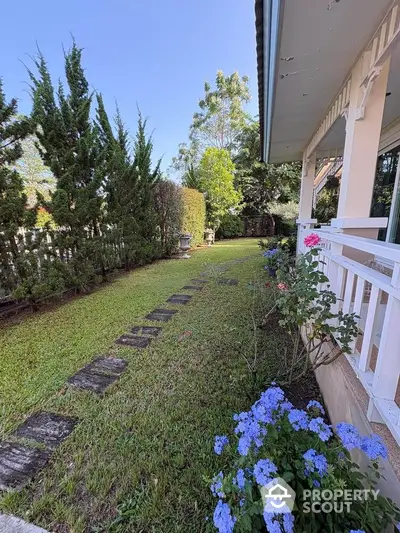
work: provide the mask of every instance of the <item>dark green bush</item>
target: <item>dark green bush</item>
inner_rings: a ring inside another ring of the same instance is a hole
[[[216,233],[216,239],[232,238],[239,237],[243,235],[244,231],[244,223],[242,219],[237,215],[229,213],[221,217],[221,223]]]

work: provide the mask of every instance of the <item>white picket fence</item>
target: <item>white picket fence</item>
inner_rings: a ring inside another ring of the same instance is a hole
[[[352,352],[347,358],[369,396],[369,404],[367,416],[370,421],[386,424],[396,440],[400,445],[400,387],[399,383],[400,369],[400,246],[371,239],[358,237],[336,232],[332,227],[316,230],[306,226],[299,226],[299,234],[298,253],[304,253],[307,249],[304,244],[304,238],[311,233],[317,233],[321,239],[322,250],[319,258],[324,264],[320,265],[330,281],[330,289],[334,291],[339,301],[338,307],[345,313],[353,312],[360,316],[358,325],[360,333],[357,340],[353,342]],[[388,266],[384,269],[373,267],[381,261]]]

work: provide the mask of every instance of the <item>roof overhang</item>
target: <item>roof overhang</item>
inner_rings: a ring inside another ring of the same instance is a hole
[[[324,118],[327,110],[347,79],[352,68],[391,6],[394,0],[285,0],[256,0],[257,56],[258,64],[260,123],[262,142],[262,159],[273,163],[300,160],[305,149]],[[344,132],[344,125],[339,120],[335,127]]]

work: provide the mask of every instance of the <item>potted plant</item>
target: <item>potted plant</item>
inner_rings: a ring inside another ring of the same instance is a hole
[[[265,267],[268,271],[270,276],[272,277],[276,277],[276,272],[279,266],[279,256],[280,256],[278,248],[274,248],[264,252],[263,255],[266,259],[266,267]]]

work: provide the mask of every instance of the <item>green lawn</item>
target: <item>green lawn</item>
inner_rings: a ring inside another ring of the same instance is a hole
[[[250,282],[262,275],[262,261],[255,238],[216,243],[212,248],[196,251],[190,260],[165,261],[134,271],[88,296],[77,299],[52,311],[28,317],[22,323],[0,331],[0,413],[3,438],[30,413],[41,409],[76,416],[82,420],[73,433],[55,453],[49,466],[21,493],[11,493],[0,496],[0,509],[17,514],[54,532],[191,532],[212,531],[204,516],[211,513],[213,503],[203,476],[210,476],[223,467],[221,459],[213,455],[213,437],[230,429],[232,413],[247,408],[250,377],[243,355],[252,356],[254,352],[252,312],[255,292]],[[241,283],[235,287],[219,285],[212,281],[200,292],[169,322],[162,325],[163,333],[147,350],[111,347],[114,340],[134,325],[146,324],[143,317],[203,270],[214,271],[213,265],[250,255],[255,257],[245,263],[234,265],[223,277],[236,277]],[[119,381],[107,389],[103,398],[90,393],[64,388],[65,380],[97,355],[111,352],[128,360],[128,368]],[[261,375],[272,378],[271,361],[279,360],[283,342],[278,335],[266,338],[258,339]]]

